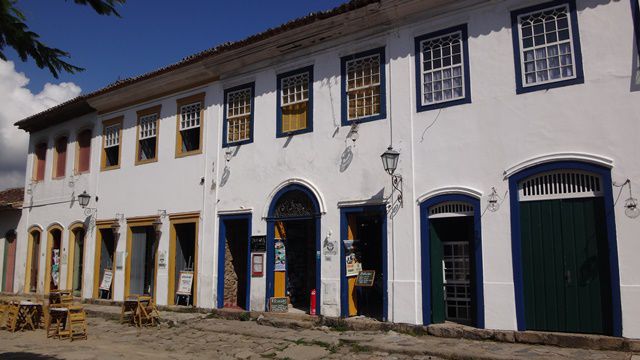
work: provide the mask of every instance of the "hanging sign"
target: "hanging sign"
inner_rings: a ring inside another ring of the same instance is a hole
[[[54,249],[52,250],[53,256],[52,267],[51,271],[51,275],[53,283],[57,289],[59,284],[60,266],[60,250],[58,249]]]
[[[181,295],[190,296],[191,294],[192,287],[194,275],[192,271],[180,271],[178,289],[176,292],[177,295]]]
[[[111,285],[113,278],[113,273],[111,269],[104,269],[104,272],[101,284],[99,288],[100,290],[109,291],[111,287]]]
[[[251,252],[266,252],[266,236],[262,235],[264,236],[252,236],[250,240],[250,248]]]
[[[286,297],[271,297],[269,303],[269,311],[272,312],[277,312],[284,313],[288,312],[288,298]]]
[[[357,249],[358,240],[343,240],[345,251],[346,275],[348,277],[357,276],[362,270],[362,265],[360,261],[359,256]]]
[[[365,287],[369,287],[373,286],[375,278],[375,270],[363,270],[362,272],[361,270],[357,276],[355,283],[355,286]]]
[[[264,272],[264,255],[262,254],[252,254],[252,277],[262,277]]]
[[[274,246],[275,250],[274,252],[275,256],[274,271],[286,271],[286,254],[285,245],[283,240],[274,240]]]

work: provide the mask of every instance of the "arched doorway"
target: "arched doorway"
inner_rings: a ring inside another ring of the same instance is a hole
[[[51,291],[60,289],[61,259],[62,234],[63,230],[60,225],[54,225],[49,228],[48,233],[46,258],[45,279],[44,285],[45,285],[44,291],[46,295]]]
[[[15,230],[9,230],[5,235],[5,237],[3,267],[2,290],[5,292],[13,292],[13,285],[15,266],[16,240],[16,234]]]
[[[269,208],[267,220],[267,288],[266,305],[268,310],[270,297],[288,297],[292,311],[309,312],[310,308],[311,291],[315,290],[317,307],[316,314],[320,312],[320,212],[318,201],[309,189],[301,185],[293,184],[282,189],[274,196]]]
[[[480,199],[464,194],[452,194],[437,195],[421,203],[421,235],[423,324],[441,323],[448,321],[455,322],[480,328],[484,328],[484,314],[480,209]]]
[[[512,250],[518,330],[535,330],[565,332],[606,334],[621,336],[621,310],[617,250],[611,176],[610,169],[592,164],[570,161],[563,161],[529,167],[509,177],[511,209]]]
[[[27,293],[36,293],[38,286],[38,275],[40,260],[41,228],[34,226],[29,231],[29,238],[25,279],[25,287],[24,291]]]

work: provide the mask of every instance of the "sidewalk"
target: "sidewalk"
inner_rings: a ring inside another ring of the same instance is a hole
[[[260,341],[269,340],[293,343],[287,349],[286,357],[294,359],[319,359],[341,347],[348,347],[358,353],[366,352],[404,355],[415,359],[433,357],[448,359],[568,359],[640,360],[640,356],[635,356],[630,352],[593,350],[560,347],[544,345],[536,345],[439,337],[427,335],[414,336],[391,331],[336,331],[326,326],[317,326],[302,317],[288,316],[282,317],[269,314],[265,317],[260,315],[256,321],[241,321],[218,318],[220,311],[208,314],[192,312],[161,311],[162,327],[175,327],[178,333],[200,333],[203,338],[208,334],[229,335],[239,335]],[[88,304],[85,309],[90,316],[108,319],[119,319],[120,307]],[[229,317],[240,316],[238,312],[228,312]]]

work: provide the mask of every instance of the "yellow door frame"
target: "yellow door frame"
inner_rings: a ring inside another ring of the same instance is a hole
[[[102,243],[102,235],[101,230],[107,230],[111,231],[111,225],[115,220],[104,220],[96,221],[96,225],[95,229],[96,233],[95,238],[95,245],[93,281],[93,299],[99,299],[100,273],[101,247]],[[115,279],[115,255],[117,247],[117,243],[117,239],[114,238],[114,242],[116,242],[114,245],[113,264],[114,269],[112,269],[114,275],[112,281],[111,286],[111,290],[109,294],[110,298],[109,300],[113,300],[113,290]]]
[[[157,218],[157,216],[147,216],[143,217],[137,217],[127,218],[126,260],[125,271],[125,300],[130,294],[130,282],[132,237],[132,227],[147,227],[145,226],[153,227],[153,223]],[[154,265],[154,277],[153,298],[156,299],[158,262],[158,256],[157,252],[158,250],[156,247],[156,253],[154,257],[155,264]],[[154,240],[159,242],[159,238]]]
[[[84,232],[84,223],[78,221],[73,223],[69,227],[69,241],[68,246],[67,267],[67,271],[66,288],[73,291],[73,276],[75,271],[74,266],[75,257],[76,233],[77,229],[82,229]],[[81,298],[83,285],[81,282],[80,286]],[[83,253],[79,255],[84,259],[84,246],[83,249]],[[85,232],[85,245],[86,243],[86,230]],[[84,267],[84,260],[83,262],[83,269]],[[80,270],[84,272],[84,269]]]
[[[32,257],[33,253],[34,241],[34,234],[36,231],[39,235],[39,240],[41,245],[42,239],[42,229],[38,226],[34,225],[29,228],[28,233],[28,238],[27,257],[25,273],[24,293],[30,293],[31,277],[31,272],[32,264],[34,260]],[[40,249],[37,250],[37,256],[41,255],[40,254]],[[38,281],[36,277],[36,293],[37,289]]]
[[[170,224],[169,260],[168,283],[168,305],[175,305],[175,267],[176,245],[176,234],[175,225],[193,223],[195,224],[194,255],[194,278],[192,300],[193,298],[193,306],[197,307],[197,292],[198,264],[199,232],[200,212],[191,212],[189,213],[169,214]]]
[[[47,230],[47,238],[46,257],[46,261],[44,289],[44,294],[50,293],[50,288],[51,280],[50,282],[51,272],[51,260],[53,241],[53,231],[58,230],[60,233],[60,245],[62,248],[62,237],[64,230],[62,226],[58,224],[52,224]],[[59,279],[58,289],[62,288],[60,286],[61,279]],[[59,267],[59,276],[61,270]],[[59,256],[62,256],[61,252]]]

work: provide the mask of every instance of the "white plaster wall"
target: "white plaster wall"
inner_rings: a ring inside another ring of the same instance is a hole
[[[200,211],[198,305],[206,308],[216,305],[218,212],[252,212],[252,234],[266,235],[265,209],[269,206],[270,194],[288,179],[300,179],[316,191],[327,212],[321,217],[321,239],[340,240],[339,203],[379,200],[390,193],[390,180],[382,168],[379,156],[391,142],[389,128],[393,126],[393,147],[401,152],[398,173],[404,177],[404,206],[388,225],[388,263],[389,319],[395,322],[421,323],[420,228],[418,197],[441,188],[459,185],[481,191],[483,208],[493,186],[505,200],[499,211],[482,215],[482,227],[485,318],[487,328],[516,329],[516,323],[512,268],[508,182],[502,177],[505,168],[543,154],[583,152],[613,159],[612,179],[620,184],[628,177],[636,189],[640,189],[640,168],[637,164],[640,104],[636,80],[632,22],[628,1],[578,0],[578,17],[586,83],[516,96],[510,18],[510,11],[539,2],[535,1],[495,1],[490,6],[433,18],[399,27],[378,36],[362,39],[353,33],[345,44],[336,43],[298,58],[248,67],[243,74],[229,74],[209,86],[108,114],[77,119],[32,135],[30,150],[41,136],[50,137],[49,145],[57,132],[77,128],[80,124],[125,115],[121,169],[99,172],[100,137],[94,138],[91,174],[77,178],[74,190],[65,183],[48,180],[32,189],[35,201],[69,200],[73,190],[99,195],[98,219],[114,218],[115,213],[124,213],[126,217],[154,215],[159,208],[174,212]],[[414,37],[463,23],[468,23],[472,103],[419,113],[415,109],[415,86]],[[346,137],[350,128],[340,126],[340,57],[382,46],[386,46],[387,119],[360,124],[358,140],[354,143]],[[276,138],[276,74],[310,65],[314,66],[313,132],[286,138]],[[640,338],[640,306],[640,265],[634,259],[640,248],[636,235],[640,222],[626,218],[620,202],[615,208],[623,313],[623,336]],[[223,89],[255,81],[254,143],[230,148],[232,155],[227,163],[222,145]],[[204,154],[175,159],[176,99],[206,90],[204,126]],[[162,103],[158,163],[135,166],[135,111]],[[23,227],[39,224],[45,228],[55,220],[66,226],[84,217],[77,205],[66,204],[23,210]],[[322,257],[322,314],[339,315],[340,257]],[[251,309],[264,310],[265,277],[251,279]],[[166,269],[158,269],[158,304],[166,302]],[[164,225],[159,251],[168,251],[168,218]],[[123,291],[123,272],[115,277],[116,299],[121,299]],[[348,167],[340,169],[341,157],[349,148],[354,156]],[[85,273],[85,296],[90,297],[91,271]],[[226,183],[221,180],[225,165],[230,174]],[[19,261],[26,261],[24,245],[19,250]],[[92,269],[93,256],[88,256],[85,269]],[[101,134],[101,123],[95,123],[94,134]],[[88,242],[87,252],[94,254],[93,242]],[[124,251],[124,241],[119,242],[118,251]],[[52,170],[48,155],[47,174]]]

